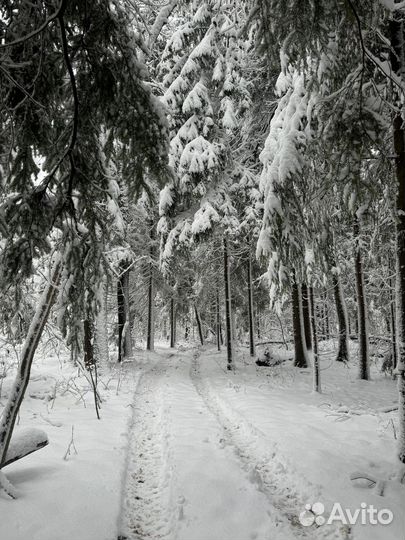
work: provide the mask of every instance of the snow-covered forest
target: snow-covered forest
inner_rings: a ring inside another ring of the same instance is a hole
[[[389,0],[0,0],[0,540],[405,540],[405,1]]]

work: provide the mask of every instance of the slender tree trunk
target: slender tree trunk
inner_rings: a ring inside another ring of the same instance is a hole
[[[99,362],[103,362],[108,363],[109,359],[108,325],[107,324],[107,307],[108,289],[107,284],[105,281],[102,285],[101,294],[102,295],[101,304],[99,311],[96,318],[96,346],[98,357]]]
[[[396,204],[396,292],[397,318],[397,373],[399,397],[399,425],[400,431],[398,449],[398,455],[401,462],[405,464],[405,138],[403,113],[399,113],[394,117],[393,128],[393,137],[394,141],[396,178],[398,185]],[[404,80],[403,72],[404,68],[404,22],[402,13],[395,12],[390,23],[390,36],[391,48],[390,59],[393,72]]]
[[[130,317],[129,294],[129,274],[128,261],[125,261],[120,265],[121,273],[117,283],[117,297],[118,319],[118,362],[121,362],[125,358],[131,357],[133,354],[131,330]]]
[[[131,324],[130,309],[130,305],[129,278],[130,270],[126,269],[121,277],[123,297],[125,317],[125,321],[123,329],[123,349],[124,357],[129,358],[133,356],[132,337]]]
[[[201,345],[204,345],[204,338],[202,328],[201,320],[197,307],[197,306],[194,302],[194,308],[197,326],[199,337]]]
[[[175,340],[176,342],[175,335],[175,327],[176,323],[175,316],[175,302],[173,297],[171,298],[170,307],[170,347],[173,348],[175,347]]]
[[[324,295],[324,300],[325,320],[325,339],[328,340],[330,339],[330,325],[329,316],[328,297],[327,292],[325,292]]]
[[[118,322],[118,362],[122,362],[124,357],[123,344],[123,335],[126,319],[125,307],[124,294],[121,278],[119,278],[117,282],[117,300]]]
[[[84,340],[84,365],[89,374],[92,386],[95,406],[96,414],[98,419],[100,419],[99,406],[99,395],[97,390],[98,374],[97,370],[97,366],[94,355],[93,340],[93,330],[91,321],[88,319],[83,320]]]
[[[47,284],[37,305],[36,312],[28,331],[23,347],[16,377],[0,421],[0,470],[6,459],[6,456],[18,413],[29,381],[32,362],[41,337],[52,306],[55,301],[57,293],[57,287],[60,279],[61,271],[61,257],[59,254],[53,265],[49,281]]]
[[[389,288],[390,310],[389,321],[391,337],[392,345],[392,362],[394,370],[397,366],[398,355],[397,354],[397,328],[396,319],[395,312],[396,314],[395,289],[394,279],[390,276],[389,283]],[[389,268],[390,273],[393,271],[390,263]]]
[[[334,294],[338,324],[339,340],[338,351],[336,360],[342,362],[349,362],[348,343],[348,320],[346,307],[339,275],[333,275],[333,284]]]
[[[232,313],[231,300],[230,277],[230,270],[229,259],[228,242],[225,237],[223,241],[224,253],[224,279],[225,291],[226,335],[227,357],[227,369],[232,371],[233,367],[233,349],[232,326]]]
[[[248,283],[248,306],[249,328],[249,334],[250,356],[254,358],[256,353],[255,348],[255,340],[254,317],[253,297],[252,274],[252,265],[251,256],[249,252],[248,261],[248,273],[247,277]]]
[[[87,319],[83,320],[84,340],[84,365],[87,370],[89,370],[93,368],[95,361],[94,357],[93,342],[93,335],[91,322]]]
[[[219,294],[219,290],[217,286],[216,293],[216,335],[217,347],[218,351],[221,351],[221,326],[220,309]]]
[[[390,313],[390,321],[392,345],[392,361],[394,370],[397,366],[398,361],[397,354],[397,334],[396,329],[395,306],[395,298],[391,292]]]
[[[153,269],[153,265],[154,264],[150,263],[149,287],[148,288],[148,313],[147,336],[147,350],[152,351],[154,350],[154,329],[155,325],[154,316],[154,284]]]
[[[311,327],[310,308],[310,304],[308,287],[304,282],[301,286],[302,310],[305,339],[306,347],[307,351],[312,350],[312,338]]]
[[[357,216],[355,216],[354,223],[354,237],[356,242],[355,255],[355,271],[356,291],[358,314],[358,320],[359,334],[358,338],[359,354],[359,378],[365,380],[369,380],[370,376],[369,369],[369,355],[368,332],[368,322],[365,293],[364,278],[361,251],[359,243],[360,225]]]
[[[315,392],[321,393],[321,389],[320,368],[319,363],[318,344],[317,331],[316,314],[314,294],[313,287],[309,287],[308,290],[309,294],[310,312],[312,332],[313,344],[313,383],[313,388]]]
[[[307,354],[305,343],[305,339],[303,322],[301,292],[300,287],[294,279],[292,285],[292,309],[293,327],[295,351],[294,366],[304,368],[308,367]]]

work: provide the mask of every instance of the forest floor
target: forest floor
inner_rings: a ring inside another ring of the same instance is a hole
[[[321,357],[323,394],[312,393],[311,371],[293,368],[289,352],[277,353],[287,361],[275,367],[257,367],[242,347],[238,352],[235,372],[225,371],[225,354],[211,347],[170,349],[161,347],[154,353],[138,353],[136,362],[124,364],[122,369],[100,374],[100,393],[104,400],[101,422],[96,419],[88,382],[68,364],[48,356],[37,362],[20,419],[21,426],[37,426],[48,431],[51,445],[5,468],[6,475],[22,494],[16,502],[0,497],[0,538],[6,540],[116,540],[118,536],[131,540],[282,540],[307,539],[402,540],[405,536],[404,502],[405,486],[394,480],[399,470],[395,459],[396,412],[384,412],[394,406],[397,399],[395,381],[379,372],[378,364],[372,367],[372,382],[358,381],[356,365],[345,366],[333,361],[333,343],[325,343]],[[340,523],[303,527],[298,518],[306,504],[322,502],[327,518],[334,502],[353,511],[363,503],[392,510],[395,520],[390,524],[344,526]],[[362,487],[350,481],[350,473],[364,471],[378,480],[386,480],[383,497],[373,488]],[[4,402],[8,386],[8,376],[4,380],[0,402]],[[75,446],[65,455],[71,441],[72,427]]]

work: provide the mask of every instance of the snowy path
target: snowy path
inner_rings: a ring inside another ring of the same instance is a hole
[[[315,529],[307,530],[299,525],[297,517],[306,502],[298,495],[281,463],[269,451],[264,434],[239,416],[218,396],[200,375],[198,354],[165,352],[155,365],[142,376],[135,399],[121,531],[122,537],[131,540],[157,539],[180,540],[291,540],[298,538],[344,538],[331,530]]]

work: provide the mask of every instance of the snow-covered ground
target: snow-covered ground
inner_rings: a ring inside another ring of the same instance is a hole
[[[257,367],[243,348],[239,350],[235,373],[225,371],[225,354],[209,347],[174,350],[159,347],[156,353],[138,353],[136,362],[125,366],[117,394],[117,372],[111,380],[106,370],[99,388],[104,401],[101,421],[96,420],[90,392],[85,393],[86,409],[76,387],[86,389],[89,384],[82,378],[68,384],[75,370],[49,358],[37,364],[21,416],[20,425],[45,428],[50,438],[49,446],[3,469],[22,495],[16,502],[0,497],[0,539],[11,540],[35,539],[42,540],[116,540],[118,536],[130,540],[291,540],[295,538],[322,539],[344,538],[356,540],[403,540],[405,533],[404,515],[405,487],[394,478],[400,470],[395,458],[396,412],[385,412],[394,406],[397,399],[395,381],[373,369],[371,382],[358,381],[355,365],[347,367],[334,361],[327,344],[322,359],[322,395],[311,393],[311,371],[295,369],[289,360],[273,368]],[[343,526],[339,523],[305,527],[299,522],[299,514],[316,502],[324,503],[326,518],[335,502],[353,511],[361,508],[361,503],[391,510],[395,517],[391,524]],[[367,488],[350,481],[350,473],[361,471],[381,482],[374,488]],[[76,450],[64,459],[73,425]]]
[[[136,382],[136,374],[131,367],[129,372],[124,366],[122,371],[107,372],[100,377],[99,389],[102,399],[101,420],[97,419],[89,383],[63,356],[61,360],[51,355],[35,361],[26,398],[23,404],[17,429],[36,427],[46,432],[49,438],[48,446],[6,467],[4,471],[8,478],[19,492],[19,498],[13,502],[0,493],[0,540],[92,540],[115,539],[117,535],[117,519],[120,509],[120,498],[127,444],[128,423],[131,417],[134,386]],[[12,379],[8,377],[3,383],[0,405],[4,405]]]

